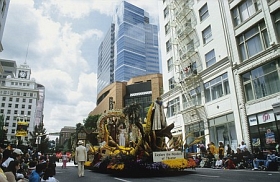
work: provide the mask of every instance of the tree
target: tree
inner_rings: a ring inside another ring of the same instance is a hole
[[[101,115],[89,115],[85,121],[84,119],[84,125],[85,129],[89,129],[96,130],[97,128],[97,122],[99,118]]]
[[[32,138],[30,140],[31,146],[35,147],[39,151],[43,152],[44,153],[48,151],[48,148],[49,138],[47,137],[46,130],[44,127],[44,125],[42,122],[40,123],[34,127],[34,131],[32,132],[30,132],[30,134]],[[37,139],[37,143],[36,141]]]

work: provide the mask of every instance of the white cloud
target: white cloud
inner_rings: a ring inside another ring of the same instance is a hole
[[[102,14],[109,15],[107,16],[112,16],[114,12],[116,7],[120,4],[122,0],[85,0],[81,1],[73,0],[65,0],[61,1],[53,0],[49,0],[49,2],[48,3],[44,3],[46,8],[49,12],[53,10],[51,9],[57,8],[60,15],[61,16],[72,17],[70,18],[77,19],[82,18],[89,15],[92,11],[98,11]],[[127,0],[127,2],[146,10],[150,15],[153,19],[158,20],[158,0]]]
[[[78,123],[83,121],[94,108],[96,100],[96,87],[97,80],[96,71],[98,46],[99,46],[105,33],[108,31],[110,22],[102,22],[102,17],[112,15],[116,6],[122,1],[120,0],[18,0],[11,0],[3,37],[3,41],[4,51],[0,54],[0,58],[13,60],[17,61],[18,66],[26,60],[32,71],[31,77],[36,79],[37,82],[45,86],[46,92],[46,96],[44,108],[44,123],[48,132],[57,132],[65,126],[74,126]],[[157,17],[157,0],[129,0],[127,1],[146,10],[156,21]],[[79,27],[81,21],[85,21],[87,26],[83,27]],[[108,23],[108,28],[102,25]],[[27,48],[29,44],[28,53],[27,55]],[[103,26],[103,30],[98,28]]]

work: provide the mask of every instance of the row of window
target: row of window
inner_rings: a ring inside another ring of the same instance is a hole
[[[215,78],[208,82],[204,83],[204,90],[205,102],[209,102],[219,98],[225,95],[231,94],[230,93],[230,91],[228,79],[228,75],[229,74],[225,73],[224,74]],[[184,94],[182,98],[183,108],[183,109],[195,105],[199,105],[202,103],[201,98],[201,87],[197,87],[197,88],[191,90],[187,95],[191,98],[191,102],[188,102],[188,100]],[[168,105],[169,107],[167,113],[167,117],[175,116],[176,112],[180,111],[180,101],[179,97],[169,102]],[[174,77],[169,80],[169,84],[174,81]],[[174,87],[174,84],[171,86]]]
[[[280,58],[277,59],[264,65],[254,69],[242,75],[242,80],[244,88],[246,101],[254,100],[257,99],[280,92]],[[219,98],[230,93],[228,78],[227,72],[226,74],[221,75],[210,81],[204,84],[204,88],[205,102],[208,102]],[[186,98],[183,96],[183,107],[185,108],[194,104],[201,104],[201,88],[197,87],[189,92],[189,96],[192,98],[192,103],[188,103]],[[175,115],[177,111],[180,111],[179,97],[169,102],[169,108],[167,114],[167,118]]]
[[[270,41],[266,25],[263,19],[254,26],[236,37],[236,39],[241,60],[246,60],[266,49],[270,46]],[[239,25],[243,22],[257,13],[260,9],[260,0],[246,0],[232,9],[232,15],[234,22],[235,26]],[[207,26],[202,32],[202,38],[204,45],[208,43],[213,39],[212,34],[211,25]],[[205,59],[206,67],[210,67],[212,65],[216,62],[215,50],[213,49],[205,54]],[[274,11],[277,13],[272,14],[272,20],[274,21],[276,33],[279,39],[280,37],[280,11]],[[202,21],[206,19],[209,15],[208,7],[206,2],[199,11],[200,19]],[[171,40],[166,41],[166,53],[172,50]],[[173,67],[172,57],[167,62],[168,67],[168,71],[172,71]],[[167,34],[170,30],[170,26],[168,23],[165,27]]]
[[[6,90],[1,90],[0,93],[0,95],[12,95],[17,96],[32,97],[37,97],[37,94],[36,93],[28,92],[13,91],[11,90],[12,91]]]
[[[31,111],[26,111],[20,110],[22,111],[16,110],[14,110],[13,114],[17,114],[15,115],[19,114],[22,115],[26,115],[30,116],[31,115]],[[7,112],[7,114],[11,114],[12,112],[12,111],[8,109]],[[1,109],[0,112],[2,114],[4,114],[4,109]]]
[[[29,83],[15,82],[11,82],[11,85],[19,86],[28,87],[31,85]]]
[[[30,103],[32,103],[33,99],[19,98],[9,97],[9,102],[13,102],[13,101],[17,102],[21,102],[20,101],[25,103],[28,99],[29,104]],[[7,97],[2,97],[2,101],[7,101]]]
[[[26,105],[28,109],[32,109],[32,105],[28,105],[22,104],[21,107],[23,109],[27,108],[26,107]],[[7,104],[8,108],[12,108],[13,104],[11,103],[7,103]],[[5,108],[6,104],[6,103],[1,103],[1,107],[4,108]],[[19,108],[19,104],[14,104],[14,108]]]

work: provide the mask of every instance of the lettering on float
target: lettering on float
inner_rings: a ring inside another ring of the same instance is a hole
[[[164,151],[160,152],[153,152],[153,162],[160,162],[164,160],[176,159],[180,159],[184,158],[183,152],[177,151]]]

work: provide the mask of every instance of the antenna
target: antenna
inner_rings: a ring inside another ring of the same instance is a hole
[[[26,56],[25,59],[24,64],[26,64],[26,61],[29,49],[29,42],[28,44],[26,52]]]

